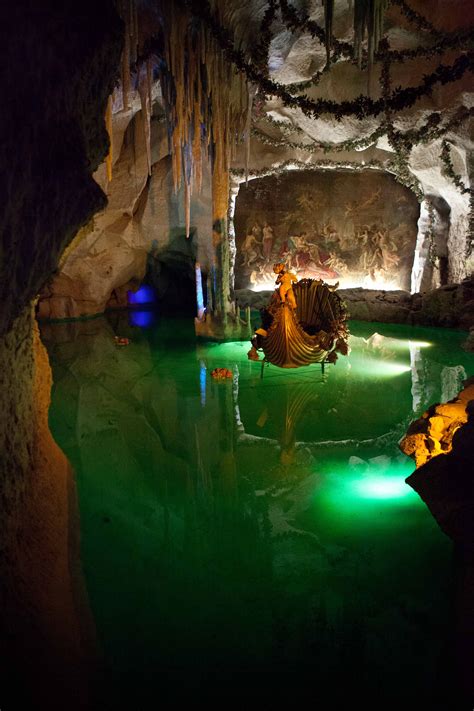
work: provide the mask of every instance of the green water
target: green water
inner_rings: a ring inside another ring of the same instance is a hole
[[[220,705],[297,702],[311,696],[315,702],[346,702],[361,696],[372,703],[434,700],[444,682],[440,671],[449,652],[451,546],[420,499],[403,481],[413,470],[413,462],[398,451],[397,443],[411,421],[432,403],[454,397],[464,378],[474,372],[474,357],[461,350],[462,332],[352,323],[351,354],[321,374],[319,365],[291,371],[267,366],[261,379],[261,365],[247,360],[248,343],[195,343],[192,321],[158,320],[149,328],[132,327],[124,314],[94,321],[43,326],[42,334],[52,361],[54,384],[50,418],[53,434],[75,468],[80,512],[82,565],[104,666],[97,693],[114,708],[149,708],[186,699]],[[218,383],[210,377],[213,367],[231,368],[234,378]],[[132,338],[131,346],[117,349],[113,339],[114,333]]]

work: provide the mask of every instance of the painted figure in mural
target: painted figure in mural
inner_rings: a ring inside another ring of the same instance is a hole
[[[260,264],[252,265],[252,270],[249,277],[249,281],[252,287],[258,286],[264,284],[268,284],[269,276],[266,270],[264,265]]]
[[[294,309],[296,309],[296,301],[292,285],[293,283],[297,283],[298,279],[294,274],[286,270],[285,264],[281,263],[276,263],[273,267],[273,272],[278,275],[275,284],[280,287],[278,288],[281,303],[287,303]]]
[[[325,267],[336,275],[343,274],[347,274],[348,270],[348,266],[346,262],[334,252],[330,252],[329,257],[325,261]]]
[[[305,271],[311,261],[311,245],[308,244],[307,239],[307,232],[302,232],[299,236],[295,236],[292,238],[295,245],[296,251],[294,255],[294,263],[297,269]]]
[[[379,230],[378,234],[379,236],[379,246],[382,257],[382,268],[388,272],[394,267],[398,265],[400,258],[397,253],[397,246],[394,241],[390,237],[389,231],[386,227],[384,230]]]
[[[261,245],[260,243],[251,231],[246,237],[243,243],[241,248],[243,254],[242,265],[250,267],[252,265],[261,257]]]
[[[274,234],[273,228],[266,221],[263,230],[262,247],[263,255],[266,261],[269,261],[271,256],[273,246]]]
[[[262,235],[262,229],[257,220],[252,227],[251,229],[251,233],[256,239],[259,243],[261,243]]]
[[[332,249],[339,241],[339,237],[336,228],[332,226],[330,222],[326,222],[323,226],[320,231],[320,237],[325,246],[329,248],[331,245]]]

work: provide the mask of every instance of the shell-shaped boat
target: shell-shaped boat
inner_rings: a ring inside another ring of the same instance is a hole
[[[333,362],[337,359],[336,350],[344,354],[348,353],[347,340],[348,333],[346,323],[347,313],[344,303],[333,287],[320,280],[302,279],[293,288],[297,306],[294,310],[287,302],[282,303],[276,291],[273,295],[268,308],[268,313],[273,319],[262,344],[265,360],[282,368],[294,368],[315,363]]]

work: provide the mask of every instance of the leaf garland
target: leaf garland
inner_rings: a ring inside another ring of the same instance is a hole
[[[250,171],[249,176],[252,179],[282,174],[290,170],[302,170],[317,171],[323,169],[347,169],[354,170],[358,172],[360,171],[373,169],[386,171],[386,166],[380,161],[374,159],[366,162],[363,164],[358,162],[348,161],[335,161],[327,159],[322,159],[310,164],[297,160],[287,160],[274,166]],[[245,169],[232,168],[230,172],[236,177],[245,177]]]
[[[432,200],[428,199],[426,201],[428,213],[428,231],[424,234],[428,237],[429,243],[428,252],[428,256],[429,260],[433,267],[437,268],[439,267],[437,250],[436,248],[434,228],[435,222],[435,213],[434,206]]]
[[[441,160],[443,164],[443,173],[448,176],[462,194],[469,194],[469,229],[466,247],[465,258],[469,259],[474,249],[474,188],[467,188],[462,180],[456,172],[455,172],[451,157],[451,153],[449,144],[447,140],[443,140],[441,152]]]
[[[350,139],[336,144],[320,141],[309,144],[286,140],[282,138],[273,138],[264,133],[257,127],[252,128],[252,134],[265,144],[280,148],[299,150],[315,153],[321,150],[326,153],[356,150],[362,150],[369,147],[387,133],[387,124],[383,121],[376,129],[364,138]],[[426,144],[439,138],[459,126],[469,118],[474,117],[474,108],[460,107],[457,112],[443,125],[439,125],[443,115],[439,112],[434,112],[428,116],[423,125],[416,129],[411,129],[404,132],[393,129],[396,144],[405,143],[410,148],[419,143]],[[267,114],[265,121],[286,133],[305,133],[300,127],[296,126],[291,127],[284,123],[277,121]]]
[[[271,26],[276,17],[277,5],[276,0],[269,0],[269,3],[262,19],[260,28],[259,41],[252,53],[252,57],[255,64],[259,68],[263,75],[268,76],[268,59],[269,49],[272,38]]]
[[[351,101],[338,102],[327,99],[312,99],[305,95],[293,95],[288,92],[285,86],[266,77],[251,63],[245,57],[243,51],[235,49],[231,33],[219,24],[211,11],[208,0],[178,0],[196,17],[200,18],[208,27],[229,61],[233,62],[238,70],[244,73],[248,80],[258,85],[265,94],[278,96],[286,106],[301,109],[304,114],[317,119],[322,113],[331,114],[338,121],[348,115],[354,115],[360,119],[370,116],[376,116],[387,110],[398,112],[411,107],[423,96],[430,95],[436,83],[445,84],[460,79],[466,71],[474,71],[474,53],[459,55],[452,65],[440,64],[433,72],[424,76],[422,81],[418,86],[406,87],[397,87],[387,99],[374,100],[363,94]]]
[[[331,34],[328,35],[326,30],[314,21],[309,19],[308,15],[300,15],[296,9],[289,3],[285,0],[279,0],[280,9],[282,18],[288,29],[294,32],[300,30],[304,31],[320,41],[325,47],[330,46],[337,57],[345,56],[353,60],[354,56],[354,48],[351,43],[339,41]],[[332,21],[330,28],[332,30]]]
[[[401,0],[392,0],[392,3],[398,4],[406,10],[405,14],[418,25],[421,23],[421,29],[430,29],[431,34],[437,36],[436,44],[403,50],[390,50],[390,59],[394,62],[402,62],[416,58],[429,58],[443,53],[451,49],[469,49],[474,37],[474,31],[472,27],[462,31],[457,30],[450,33],[443,34],[434,29],[427,20],[413,11]],[[328,42],[328,35],[326,31],[306,15],[299,14],[297,10],[285,0],[279,0],[282,17],[288,29],[294,32],[299,30],[307,33],[327,46]],[[331,63],[338,61],[342,56],[352,60],[358,58],[360,66],[367,66],[369,56],[360,49],[355,50],[352,44],[340,41],[331,35],[330,42],[333,52]],[[320,80],[324,70],[316,73],[311,79],[301,83],[300,89],[305,89],[312,85]],[[372,59],[376,62],[384,61],[385,52],[375,51]],[[298,84],[286,86],[292,90],[298,90]],[[327,62],[325,69],[330,66]],[[359,39],[359,48],[362,43]]]
[[[410,22],[416,25],[419,30],[423,31],[427,31],[434,34],[439,34],[439,31],[423,16],[419,13],[415,11],[407,4],[405,0],[391,0],[391,4],[398,6],[400,10]]]
[[[443,171],[453,182],[462,194],[474,194],[474,189],[466,187],[464,183],[457,173],[455,172],[451,157],[450,147],[447,140],[443,140],[442,145],[441,153],[440,157],[443,164]]]
[[[311,171],[326,170],[336,170],[347,169],[358,172],[366,170],[379,170],[385,172],[390,172],[399,183],[413,191],[419,201],[423,200],[424,195],[420,185],[415,176],[410,175],[410,180],[406,182],[404,176],[397,172],[398,168],[396,160],[385,163],[376,159],[372,159],[364,163],[349,161],[337,161],[326,159],[321,159],[310,164],[297,160],[287,160],[275,166],[250,171],[249,177],[252,179],[274,175],[280,175],[290,170],[307,170]],[[244,177],[246,173],[245,169],[231,169],[230,174],[236,177]]]

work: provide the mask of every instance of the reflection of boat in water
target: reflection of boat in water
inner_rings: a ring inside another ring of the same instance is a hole
[[[347,310],[341,298],[335,291],[335,287],[331,287],[320,280],[302,279],[293,288],[297,309],[292,308],[288,302],[281,302],[277,292],[273,294],[267,312],[271,319],[271,324],[267,330],[267,335],[259,340],[259,345],[263,350],[266,361],[283,368],[294,368],[314,363],[335,362],[337,355],[336,350],[347,356],[348,350],[347,342],[348,334],[346,322]]]

